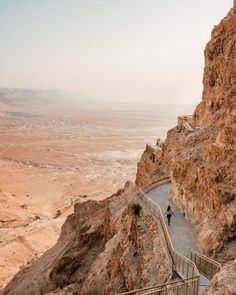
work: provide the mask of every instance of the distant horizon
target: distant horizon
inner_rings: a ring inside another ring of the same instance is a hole
[[[94,98],[89,98],[91,99],[87,101],[90,103],[101,103],[102,107],[104,105],[110,106],[111,105],[133,105],[156,106],[163,106],[167,105],[176,106],[193,106],[199,103],[199,102],[176,103],[166,102],[159,103],[157,102],[149,102],[137,101],[139,102],[131,101],[115,101],[97,100]],[[24,90],[43,91],[50,91],[61,92],[68,95],[72,93],[73,93],[75,97],[77,95],[81,95],[81,93],[76,91],[70,91],[62,89],[50,88],[36,88],[18,87],[20,88],[12,87],[1,87],[0,85],[0,91],[5,89],[10,90]],[[84,93],[85,97],[87,96]],[[86,98],[81,97],[84,99]]]

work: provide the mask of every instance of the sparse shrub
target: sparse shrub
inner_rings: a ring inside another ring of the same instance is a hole
[[[138,203],[134,203],[132,207],[133,211],[133,212],[135,215],[139,215],[142,208]]]
[[[62,214],[61,210],[57,210],[57,212],[54,218],[56,219],[57,218]]]

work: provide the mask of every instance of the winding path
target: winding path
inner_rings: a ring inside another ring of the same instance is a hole
[[[170,205],[175,215],[171,219],[171,225],[167,227],[174,247],[178,251],[183,254],[187,257],[190,257],[190,253],[191,249],[196,250],[197,241],[196,240],[196,233],[193,225],[188,222],[183,215],[172,202],[167,199],[169,195],[171,187],[171,183],[169,182],[152,189],[147,193],[146,193],[150,199],[159,204],[163,214],[165,213],[168,205]],[[205,286],[209,284],[209,280],[202,275],[200,277],[200,286]],[[165,218],[166,222],[168,220]]]

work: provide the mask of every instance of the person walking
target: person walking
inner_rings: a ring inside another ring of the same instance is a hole
[[[166,214],[167,214],[168,225],[170,226],[170,221],[173,213],[174,217],[175,216],[174,212],[172,210],[170,205],[169,204],[165,213]]]

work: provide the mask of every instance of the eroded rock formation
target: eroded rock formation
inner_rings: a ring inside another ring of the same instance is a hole
[[[59,239],[55,246],[47,252],[33,265],[19,272],[7,286],[1,294],[44,294],[51,291],[62,292],[57,294],[69,294],[70,290],[76,291],[79,295],[94,287],[101,290],[106,294],[112,294],[133,289],[165,282],[171,274],[171,265],[161,229],[161,225],[154,220],[145,210],[141,209],[140,214],[134,213],[133,202],[138,190],[131,183],[127,183],[124,188],[106,200],[98,202],[92,200],[82,203],[76,203],[74,210],[74,214],[70,215],[64,225]]]
[[[236,260],[234,261],[229,263],[225,265],[221,271],[215,275],[211,282],[211,284],[203,293],[202,291],[202,295],[232,295],[236,294]]]
[[[172,199],[190,221],[198,225],[199,231],[200,248],[204,253],[217,255],[223,261],[234,260],[235,254],[236,224],[236,192],[235,187],[236,177],[236,33],[236,5],[212,32],[212,37],[205,50],[204,88],[202,101],[195,110],[192,121],[192,130],[175,127],[168,132],[167,138],[160,148],[147,147],[138,165],[136,184],[141,187],[145,187],[153,182],[170,176],[173,184]],[[124,189],[106,200],[98,202],[90,201],[75,205],[74,214],[70,215],[63,227],[60,238],[54,247],[47,252],[34,264],[18,273],[1,294],[63,294],[84,293],[93,287],[99,288],[107,294],[112,294],[154,284],[165,282],[170,274],[170,264],[163,235],[158,224],[143,209],[139,214],[134,214],[132,203],[137,190],[132,184],[127,184]],[[224,267],[220,273],[216,275],[211,284],[204,294],[235,294],[235,262],[231,262]]]
[[[199,225],[200,237],[200,249],[208,254],[221,251],[223,247],[227,247],[226,242],[234,241],[236,232],[236,154],[236,16],[235,6],[213,31],[211,40],[207,45],[205,51],[205,66],[203,82],[204,86],[202,102],[197,107],[194,113],[192,123],[193,131],[175,128],[169,131],[165,142],[161,151],[156,151],[156,160],[154,164],[150,159],[151,151],[147,148],[139,162],[136,183],[140,186],[144,186],[162,178],[168,174],[171,178],[173,186],[172,199],[192,222]]]

